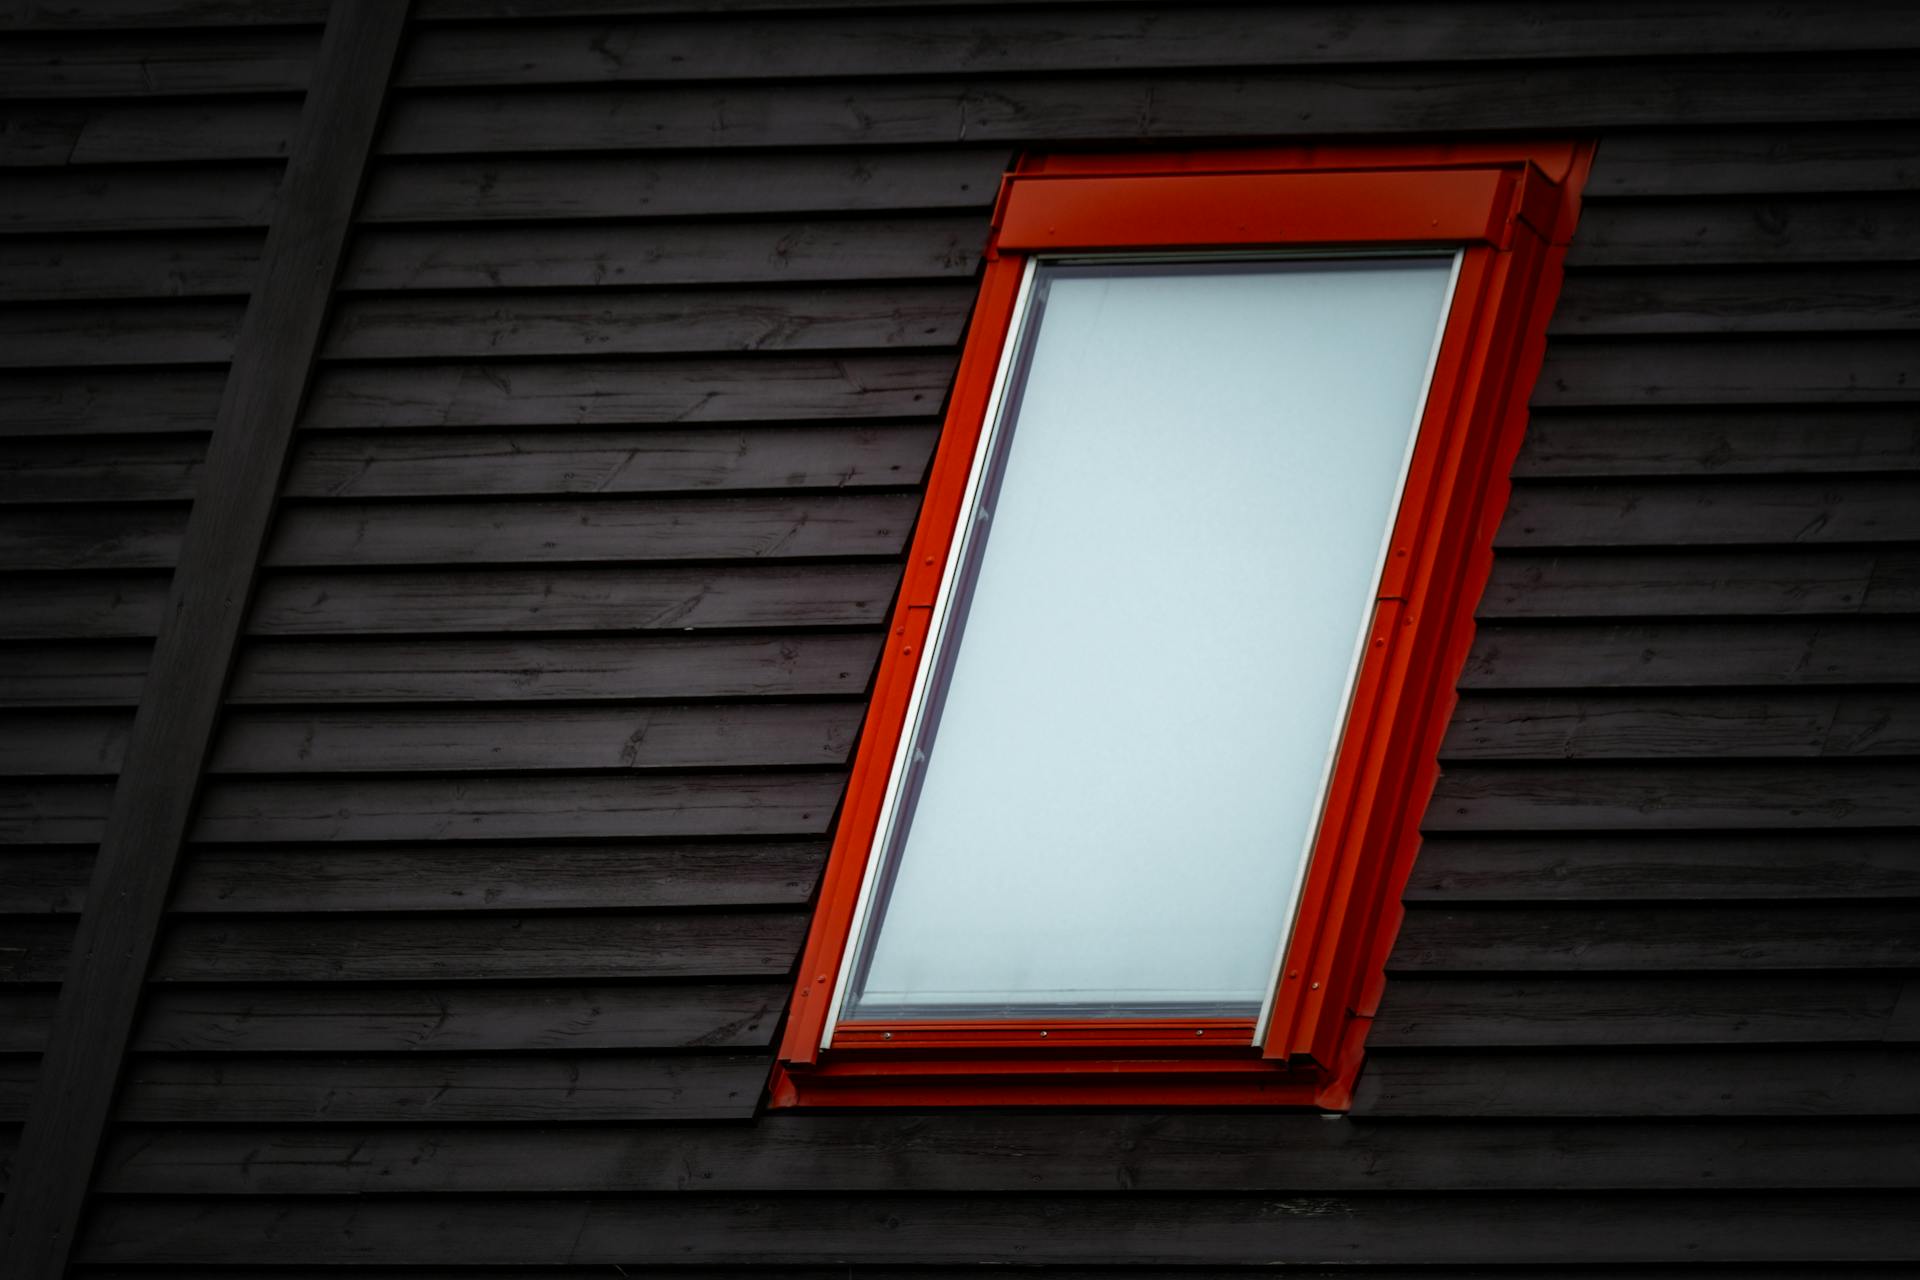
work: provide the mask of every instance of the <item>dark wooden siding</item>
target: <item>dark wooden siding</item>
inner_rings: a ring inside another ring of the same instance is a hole
[[[1652,1263],[1819,1277],[1915,1259],[1920,1099],[1920,151],[1920,15],[1907,3],[1452,5],[581,3],[419,0],[162,943],[79,1255],[87,1275],[454,1272],[702,1263],[813,1277],[809,1264],[1212,1266],[1343,1263],[1377,1277],[1508,1264],[1525,1277]],[[1353,1114],[761,1114],[773,1039],[962,330],[997,174],[1021,146],[1490,134],[1527,129],[1597,136],[1601,145],[1372,1048]],[[7,934],[22,941],[3,1049],[30,1052],[132,706],[212,403],[322,6],[129,1],[19,8],[5,156],[25,167],[0,189],[6,428],[0,539],[9,579]],[[0,1100],[27,1098],[14,1056]],[[103,13],[136,30],[77,32]]]
[[[0,599],[0,979],[0,1150],[10,1152],[32,1085],[104,816],[148,660],[286,154],[287,128],[300,108],[325,12],[316,10],[253,28],[214,24],[187,35],[104,14],[97,31],[9,30],[0,38]],[[28,5],[0,25],[32,28]]]

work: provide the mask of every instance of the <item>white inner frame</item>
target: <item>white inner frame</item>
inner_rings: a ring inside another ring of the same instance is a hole
[[[1370,257],[1439,256],[1440,252],[1416,247],[1252,252],[1140,253],[1033,255],[1026,260],[962,496],[956,532],[947,553],[873,837],[866,851],[863,873],[821,1037],[821,1048],[830,1047],[850,988],[856,955],[872,912],[885,852],[893,845],[909,773],[909,759],[919,735],[932,681],[949,638],[948,623],[978,528],[978,503],[987,470],[1005,428],[1005,399],[1014,364],[1023,346],[1038,267],[1044,262],[1105,264],[1338,259]],[[1286,918],[1251,1041],[1257,1044],[1267,1035],[1286,953],[1293,936],[1307,864],[1319,835],[1332,769],[1349,719],[1354,688],[1377,608],[1365,609],[1352,647],[1338,715],[1323,756],[1316,803],[1304,847],[1297,857],[1289,900],[1282,904]],[[1409,433],[1376,557],[1369,596],[1377,597],[1441,347],[1451,315],[1464,253],[1450,251],[1450,270]]]

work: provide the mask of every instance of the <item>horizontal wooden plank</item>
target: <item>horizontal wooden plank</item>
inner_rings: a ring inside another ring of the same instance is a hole
[[[41,306],[0,308],[0,367],[19,368],[115,365],[222,363],[231,358],[243,302],[121,302],[108,306],[79,306],[52,308]]]
[[[244,295],[251,289],[260,251],[260,233],[242,231],[82,240],[68,238],[0,240],[0,299],[10,302],[227,296]]]
[[[0,191],[0,234],[259,228],[266,226],[273,212],[281,166],[272,163],[198,168],[112,169],[63,172],[22,171],[11,175]]]
[[[124,28],[318,24],[326,19],[327,0],[197,0],[27,0],[0,14],[0,29],[27,31],[86,31]]]
[[[1907,903],[1778,903],[1721,901],[1705,907],[1688,904],[1635,904],[1473,905],[1450,902],[1410,902],[1389,963],[1392,971],[1505,971],[1586,972],[1682,970],[1849,969],[1913,967],[1920,958],[1920,909]]]
[[[281,982],[542,979],[574,982],[624,978],[778,977],[792,969],[808,924],[804,912],[789,909],[688,914],[570,915],[461,914],[398,918],[240,919],[182,917],[170,924],[156,953],[152,975],[155,981]]]
[[[1770,692],[1750,694],[1477,695],[1460,702],[1441,750],[1443,760],[1672,759],[1707,758],[1834,758],[1920,755],[1920,694],[1881,692],[1851,694]]]
[[[951,355],[916,354],[812,357],[576,361],[572,362],[335,367],[320,373],[301,423],[308,429],[667,424],[934,416],[942,406],[956,362]]]
[[[0,844],[21,845],[97,845],[113,785],[110,780],[90,779],[82,780],[0,780]]]
[[[207,771],[224,774],[599,769],[834,765],[846,763],[865,708],[858,701],[826,703],[649,705],[584,709],[556,708],[282,711],[230,712],[211,751]],[[0,719],[0,743],[8,738],[9,720]],[[88,723],[72,714],[51,722]]]
[[[170,35],[120,36],[49,34],[16,34],[0,52],[0,98],[159,97],[177,95],[245,94],[304,90],[309,82],[319,42],[317,31],[257,28]]]
[[[157,632],[169,585],[166,574],[16,575],[0,580],[0,596],[6,599],[9,607],[0,613],[0,640],[111,640],[153,637]]]
[[[1920,554],[1897,548],[1881,550],[1647,553],[1596,553],[1573,555],[1509,552],[1497,557],[1477,612],[1482,619],[1682,617],[1733,615],[1906,614],[1920,607]]]
[[[258,590],[249,628],[256,635],[324,635],[523,631],[637,631],[723,627],[778,627],[873,625],[883,620],[899,571],[895,565],[810,565],[772,567],[455,571],[367,574],[283,573],[266,578]]]
[[[1551,333],[1568,336],[1904,330],[1920,327],[1920,270],[1900,267],[1820,267],[1786,269],[1710,270],[1673,269],[1655,272],[1574,272],[1567,279],[1553,313]]]
[[[1597,154],[1585,189],[1588,198],[1799,193],[1820,194],[1883,191],[1911,191],[1920,185],[1920,129],[1908,123],[1879,127],[1854,125],[1748,130],[1699,130],[1667,129],[1611,135]]]
[[[1526,481],[1516,484],[1495,541],[1500,548],[1756,545],[1803,543],[1862,543],[1920,540],[1920,475],[1787,479],[1759,478],[1651,481]]]
[[[898,284],[870,287],[669,290],[611,293],[555,292],[521,296],[387,297],[345,299],[337,308],[321,354],[328,359],[454,359],[567,355],[675,354],[743,351],[802,351],[947,347],[959,341],[976,288],[968,281],[949,284]],[[5,336],[7,316],[0,311],[0,338]]]
[[[1736,764],[1668,765],[1615,764],[1457,765],[1443,773],[1423,822],[1428,831],[1452,831],[1768,829],[1806,830],[1911,825],[1920,820],[1920,764],[1799,761],[1791,764],[1748,762]]]
[[[1735,337],[1562,339],[1551,344],[1531,402],[1540,407],[1818,403],[1825,404],[1904,402],[1920,399],[1920,384],[1910,374],[1920,356],[1920,334],[1825,335],[1744,335]]]
[[[673,498],[537,500],[416,504],[356,502],[288,505],[281,510],[261,563],[272,568],[341,566],[623,563],[687,560],[775,560],[793,557],[896,556],[902,554],[920,505],[917,493],[891,494]],[[58,529],[12,528],[6,512],[0,512],[0,567],[63,567],[62,561],[100,567],[153,562],[129,560],[132,530],[105,546],[104,529],[94,542],[69,550]],[[105,526],[119,533],[131,520],[112,522],[85,514],[71,516],[70,524]]]
[[[288,154],[301,103],[299,95],[270,99],[248,96],[240,99],[183,101],[135,101],[112,99],[75,105],[62,102],[0,104],[0,164],[32,168],[214,162],[284,159]]]
[[[1247,132],[1249,120],[1300,120],[1322,135],[1511,129],[1518,119],[1539,130],[1573,130],[1663,125],[1682,119],[1693,125],[1905,120],[1909,114],[1899,96],[1920,69],[1904,52],[1837,57],[1698,61],[1479,65],[1436,72],[1426,67],[1311,68],[1224,74],[1175,74],[867,83],[854,95],[843,84],[805,84],[528,89],[509,94],[468,89],[393,95],[380,148],[387,155],[435,155],[500,151],[865,146],[1208,138]]]
[[[1005,147],[952,146],[934,150],[847,154],[724,156],[414,158],[374,164],[358,216],[367,223],[603,218],[679,218],[718,215],[886,212],[943,209],[984,209],[990,206],[1011,156]],[[623,151],[640,143],[637,133],[618,145]]]
[[[0,922],[0,983],[59,983],[65,975],[74,931],[74,920],[25,917],[14,917]]]
[[[784,978],[777,981],[691,982],[605,985],[482,985],[350,987],[157,987],[147,995],[133,1043],[138,1051],[328,1052],[361,1054],[679,1048],[760,1048],[769,1044],[792,987]]]
[[[425,230],[387,226],[367,227],[350,247],[340,287],[345,290],[564,288],[810,283],[851,280],[971,279],[985,247],[989,227],[985,211],[967,216],[936,215],[711,223],[517,227],[458,226]]]
[[[42,1050],[51,1024],[57,993],[52,991],[8,990],[0,994],[0,1053],[11,1054],[37,1053]],[[0,1146],[0,1164],[11,1153]]]
[[[98,712],[58,713],[13,712],[0,715],[0,774],[16,777],[86,775],[114,776],[119,770],[133,716],[125,711]]]
[[[1463,689],[1515,690],[1541,688],[1646,688],[1752,686],[1779,687],[1920,682],[1920,621],[1877,619],[1781,619],[1761,621],[1673,621],[1643,624],[1592,624],[1586,625],[1507,623],[1479,628],[1460,682]]]
[[[588,1055],[499,1058],[437,1055],[430,1059],[370,1058],[134,1057],[123,1072],[118,1118],[145,1123],[222,1122],[556,1121],[595,1122],[646,1119],[746,1119],[753,1114],[768,1075],[768,1060],[761,1054],[684,1054],[676,1055]]]
[[[205,441],[195,435],[175,438],[131,439],[0,439],[0,504],[37,503],[108,503],[124,501],[167,501],[192,499],[205,451]]]
[[[1920,980],[1908,974],[1847,973],[1791,974],[1759,972],[1743,974],[1471,975],[1398,974],[1390,982],[1369,1034],[1369,1048],[1623,1047],[1630,1046],[1821,1044],[1851,1042],[1911,1043],[1920,1037]]]
[[[549,430],[472,433],[311,433],[298,442],[282,492],[289,497],[374,498],[578,493],[605,494],[804,488],[852,489],[919,484],[938,432],[934,425],[829,425],[782,425],[575,432]],[[50,470],[69,454],[57,454],[44,465]],[[0,497],[8,493],[0,471]]]
[[[22,1121],[31,1105],[38,1074],[38,1059],[33,1057],[0,1058],[0,1124],[15,1125]]]
[[[270,849],[203,849],[188,857],[169,904],[174,912],[275,912],[482,911],[805,905],[826,855],[820,842],[782,842],[529,846]],[[40,855],[41,859],[66,858],[35,877],[30,864],[0,887],[0,904],[40,902],[72,910],[73,889],[55,897],[54,872],[80,860],[68,855]],[[5,869],[35,855],[16,855],[0,865]]]
[[[1708,201],[1678,199],[1589,203],[1584,209],[1567,260],[1571,269],[1726,264],[1784,265],[1794,263],[1903,262],[1920,261],[1920,203],[1910,195],[1788,195]]]
[[[121,706],[130,708],[137,705],[150,658],[150,646],[140,642],[108,642],[91,644],[9,645],[0,666],[0,707]]]
[[[0,571],[168,569],[176,563],[188,515],[183,506],[94,507],[71,510],[35,508],[0,509]]]
[[[1321,3],[1265,8],[1208,4],[1185,5],[1174,22],[1161,12],[1110,7],[1061,10],[896,14],[770,15],[749,23],[719,18],[426,27],[411,44],[396,73],[396,84],[408,87],[484,86],[731,79],[921,76],[1399,62],[1784,52],[1915,47],[1920,29],[1909,9],[1880,0],[1835,25],[1815,3],[1787,4],[1731,23],[1724,8],[1697,0],[1665,5],[1638,0],[1632,3],[1567,5],[1549,28],[1516,21],[1500,3],[1454,3],[1443,14],[1418,3],[1376,5],[1361,23],[1342,5]]]
[[[1743,833],[1737,835],[1687,834],[1467,836],[1437,835],[1425,839],[1403,896],[1412,902],[1550,902],[1684,900],[1698,901],[1859,899],[1920,897],[1920,845],[1906,832]]]
[[[519,702],[751,696],[858,695],[866,689],[881,640],[871,633],[776,636],[653,636],[616,639],[359,641],[257,641],[244,646],[227,696],[238,704],[408,702]],[[65,686],[56,684],[40,697],[66,696]],[[8,688],[6,670],[0,667],[0,692]]]
[[[1887,406],[1811,406],[1789,409],[1764,407],[1549,411],[1533,413],[1513,474],[1517,479],[1619,476],[1688,476],[1809,473],[1832,474],[1920,470],[1920,425],[1910,410]]]
[[[902,1118],[890,1115],[767,1115],[753,1125],[503,1130],[485,1128],[298,1130],[260,1128],[123,1132],[109,1141],[98,1189],[107,1194],[243,1195],[815,1192],[909,1187],[924,1193],[1114,1192],[1123,1168],[1127,1194],[1173,1191],[1642,1190],[1905,1187],[1920,1171],[1914,1122],[1835,1121],[1830,1128],[1791,1121],[1742,1125],[1653,1122],[1605,1124],[1328,1123],[1318,1116],[1274,1113],[1070,1116],[1029,1111],[1012,1114],[953,1112],[911,1117],[912,1140],[902,1141]]]
[[[549,1264],[557,1256],[577,1265],[881,1263],[897,1265],[960,1262],[1162,1265],[1205,1263],[1559,1263],[1576,1235],[1585,1264],[1627,1264],[1684,1256],[1693,1264],[1804,1257],[1812,1239],[1822,1260],[1874,1261],[1904,1257],[1911,1244],[1911,1196],[1889,1193],[1810,1198],[1803,1194],[1643,1195],[1555,1200],[1523,1195],[1308,1197],[1292,1199],[1135,1192],[1122,1196],[1056,1198],[1025,1193],[985,1194],[962,1201],[907,1193],[809,1196],[670,1196],[593,1200],[499,1198],[451,1201],[424,1213],[417,1204],[340,1198],[298,1201],[187,1202],[108,1201],[96,1208],[76,1255],[81,1263],[318,1263]]]
[[[1595,1051],[1382,1052],[1372,1055],[1355,1095],[1354,1116],[1512,1117],[1643,1116],[1816,1116],[1831,1122],[1847,1116],[1910,1116],[1920,1102],[1920,1049],[1873,1046],[1819,1047],[1778,1046],[1760,1054],[1745,1048],[1719,1048]]]
[[[93,859],[92,850],[25,850],[9,850],[0,857],[0,914],[15,915],[46,914],[73,914],[79,911]],[[9,1052],[0,1041],[0,1052]]]
[[[518,777],[296,781],[219,781],[209,784],[191,834],[200,843],[239,844],[281,841],[399,841],[817,836],[826,831],[845,784],[842,772],[658,775],[654,776]],[[13,817],[12,789],[0,785],[0,836],[17,827],[37,833],[97,830],[61,812],[31,822]],[[56,837],[36,833],[38,842]]]
[[[95,434],[200,433],[210,432],[225,382],[225,369],[217,370],[119,371],[74,371],[54,373],[18,373],[0,376],[0,436],[78,436]]]

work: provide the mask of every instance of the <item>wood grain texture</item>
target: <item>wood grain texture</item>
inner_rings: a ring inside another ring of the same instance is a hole
[[[1790,1252],[1812,1232],[1833,1232],[1827,1258],[1868,1261],[1901,1256],[1910,1242],[1909,1197],[1889,1193],[1820,1198],[1755,1192],[1736,1196],[1634,1195],[1548,1204],[1525,1196],[1259,1198],[1148,1193],[1096,1199],[1003,1194],[952,1202],[897,1193],[854,1196],[452,1201],[427,1218],[403,1202],[328,1200],[177,1206],[131,1202],[102,1207],[78,1253],[82,1262],[243,1262],[294,1254],[317,1263],[530,1263],[562,1257],[575,1264],[872,1262],[896,1265],[947,1261],[1103,1264],[1443,1262],[1547,1263],[1562,1257],[1569,1231],[1592,1234],[1588,1262],[1626,1264],[1686,1253],[1699,1262],[1766,1262]]]
[[[509,289],[813,283],[844,280],[971,279],[987,240],[988,219],[981,214],[753,220],[733,223],[704,222],[522,227],[457,226],[427,230],[375,225],[357,236],[343,270],[342,288],[352,290]],[[548,198],[573,198],[580,174],[560,173]]]
[[[130,168],[68,173],[27,171],[12,175],[0,192],[0,234],[142,231],[263,228],[270,222],[276,205],[282,166],[268,163],[243,166],[153,170]]]
[[[1639,272],[1579,272],[1569,276],[1550,323],[1553,334],[1571,336],[1904,330],[1920,326],[1920,271],[1902,267],[1822,267],[1790,269],[1716,270],[1675,269]]]
[[[0,29],[23,31],[86,31],[130,28],[223,27],[239,25],[304,25],[324,22],[329,12],[327,0],[26,0],[0,15]]]
[[[337,988],[312,986],[162,987],[150,992],[133,1045],[142,1052],[317,1052],[367,1054],[687,1048],[726,1049],[761,1048],[769,1044],[791,988],[783,977],[712,982],[589,984],[394,984]]]
[[[95,241],[71,237],[0,240],[0,298],[9,302],[32,301],[237,296],[248,294],[257,271],[261,233],[243,231],[179,235],[130,236]]]
[[[218,1121],[283,1122],[499,1121],[604,1122],[643,1119],[746,1119],[754,1113],[769,1069],[764,1054],[717,1054],[609,1055],[402,1058],[136,1057],[129,1064],[117,1118],[141,1123]]]
[[[6,664],[0,664],[0,707],[98,706],[132,707],[137,705],[150,658],[150,645],[141,642],[112,641],[93,644],[16,644],[8,647]]]
[[[1479,696],[1465,699],[1456,711],[1441,751],[1442,760],[1836,758],[1920,755],[1920,695],[1883,692],[1852,694],[1783,694],[1771,691],[1754,695],[1599,695]]]
[[[456,708],[407,710],[242,711],[227,717],[208,760],[207,771],[217,774],[286,774],[448,772],[507,770],[625,770],[845,764],[865,708],[851,700],[831,703],[673,705],[542,710],[520,706],[497,710]]]
[[[940,410],[956,360],[952,355],[854,355],[839,360],[795,355],[776,362],[741,359],[462,364],[393,368],[373,366],[331,368],[318,377],[301,422],[306,429],[426,427],[599,426],[861,418],[930,417]]]
[[[1585,1116],[1816,1117],[1832,1122],[1848,1116],[1911,1116],[1916,1102],[1916,1050],[1910,1047],[1782,1045],[1759,1054],[1739,1047],[1561,1052],[1518,1050],[1453,1053],[1383,1052],[1374,1056],[1356,1091],[1355,1117],[1427,1117],[1478,1116],[1488,1119]]]
[[[1766,407],[1544,411],[1533,413],[1513,474],[1517,478],[1569,478],[1583,476],[1681,476],[1908,472],[1920,470],[1920,428],[1909,411],[1897,406],[1819,406],[1790,409]]]
[[[1539,407],[1817,403],[1828,404],[1907,402],[1920,397],[1920,381],[1912,373],[1920,353],[1920,334],[1823,335],[1712,337],[1665,341],[1657,338],[1598,338],[1552,342],[1532,400]]]
[[[1920,943],[1913,935],[1920,911],[1904,902],[1791,904],[1723,901],[1707,906],[1668,904],[1653,909],[1643,904],[1478,905],[1425,901],[1409,904],[1388,968],[1426,972],[1571,971],[1648,971],[1861,969],[1913,967]]]
[[[1802,1187],[1902,1188],[1914,1177],[1916,1156],[1902,1142],[1913,1122],[1839,1121],[1827,1127],[1786,1121],[1752,1125],[1517,1123],[1502,1133],[1469,1123],[1331,1125],[1301,1114],[1119,1116],[1096,1129],[1077,1117],[1030,1112],[1007,1115],[956,1112],[906,1115],[767,1116],[748,1126],[638,1126],[508,1133],[471,1126],[435,1130],[355,1128],[334,1133],[260,1128],[122,1134],[105,1157],[101,1189],[111,1194],[283,1195],[302,1194],[615,1194],[860,1191],[907,1185],[931,1193],[1171,1192],[1203,1185],[1218,1191],[1600,1190]],[[1889,1146],[1899,1153],[1882,1163],[1869,1153]]]
[[[1423,825],[1430,831],[1462,831],[1767,829],[1804,830],[1912,825],[1920,818],[1920,767],[1907,762],[1801,762],[1790,764],[1763,762],[1666,765],[1633,763],[1456,765],[1440,778]]]
[[[251,96],[225,100],[153,101],[105,100],[76,104],[61,102],[0,105],[0,164],[33,168],[275,160],[287,157],[299,116],[299,95],[267,100]]]
[[[270,568],[616,562],[633,564],[677,560],[747,561],[821,557],[890,557],[902,554],[919,505],[916,494],[785,497],[615,498],[492,502],[297,504],[282,510],[262,560]],[[57,560],[64,546],[51,531],[23,530],[12,538],[5,513],[0,513],[0,567],[42,567],[28,560]],[[117,568],[137,551],[122,548],[137,532],[131,529],[109,548],[90,543],[67,553],[89,557],[82,562]]]
[[[1920,1036],[1920,985],[1908,974],[1852,973],[1783,974],[1763,973],[1609,974],[1397,974],[1389,982],[1368,1042],[1376,1050],[1399,1048],[1462,1049],[1580,1047],[1750,1046],[1749,1053],[1774,1044],[1910,1043]]]
[[[1908,123],[1878,127],[1798,127],[1752,130],[1695,130],[1675,128],[1610,136],[1596,158],[1587,187],[1588,198],[1799,193],[1826,194],[1877,191],[1911,191],[1920,181],[1920,130]]]
[[[1816,479],[1731,479],[1696,482],[1527,482],[1516,485],[1495,542],[1498,548],[1737,545],[1741,544],[1920,542],[1920,477],[1824,477]]]
[[[30,307],[0,307],[0,367],[18,368],[119,365],[219,364],[230,360],[244,305],[238,302],[176,302],[141,304],[122,302],[109,306],[60,308]]]
[[[198,32],[185,39],[160,35],[134,39],[123,36],[15,35],[0,54],[0,98],[149,97],[303,91],[308,87],[319,43],[318,33],[310,30],[258,29]]]
[[[768,15],[752,22],[689,18],[672,21],[555,22],[532,28],[507,24],[426,27],[396,71],[396,85],[416,87],[868,76],[922,76],[1397,62],[1744,53],[1913,47],[1920,39],[1911,11],[1892,3],[1864,5],[1847,24],[1822,24],[1826,11],[1817,5],[1785,5],[1733,21],[1719,4],[1569,4],[1550,27],[1518,22],[1499,4],[1460,4],[1441,15],[1420,4],[1376,5],[1363,25],[1337,4],[1307,4],[1266,11],[1218,4],[1187,5],[1178,16],[1106,6],[1040,12]]]
[[[913,210],[987,209],[1011,156],[1005,146],[850,153],[591,157],[408,158],[377,165],[369,175],[369,188],[358,217],[373,224],[495,220],[677,218],[729,215],[891,212]],[[575,145],[591,149],[593,140],[582,137]]]
[[[168,580],[164,573],[74,575],[15,575],[0,581],[0,593],[8,600],[8,608],[0,614],[0,640],[118,640],[153,637],[158,632],[167,600]]]
[[[918,484],[930,459],[937,429],[921,422],[903,425],[830,423],[803,426],[761,425],[578,431],[312,433],[298,443],[282,491],[289,497],[378,498],[578,493],[601,495],[767,489],[851,489]]]
[[[193,496],[204,458],[205,440],[193,435],[170,438],[136,439],[0,439],[0,504],[89,504],[131,501],[181,501]]]
[[[248,627],[253,634],[272,636],[527,631],[609,631],[702,630],[710,628],[878,625],[890,604],[899,572],[895,565],[825,565],[738,567],[707,568],[578,569],[414,572],[374,574],[279,573],[262,582]]]
[[[255,641],[242,649],[228,697],[239,705],[295,703],[626,701],[635,699],[863,694],[877,658],[880,641],[876,634],[637,636],[614,639]],[[43,696],[57,696],[64,687],[57,685]]]
[[[1920,679],[1920,624],[1900,619],[1778,619],[1758,621],[1716,620],[1572,624],[1503,623],[1479,628],[1460,683],[1468,689],[1785,687],[1860,684],[1913,684]]]
[[[1497,559],[1477,612],[1482,619],[1603,618],[1640,619],[1670,617],[1908,614],[1920,607],[1920,556],[1905,547],[1881,550],[1677,552],[1555,554],[1514,552]]]
[[[523,296],[438,298],[388,297],[347,300],[338,308],[322,354],[327,359],[504,358],[508,357],[921,348],[951,346],[958,341],[976,291],[968,282],[950,285],[893,285],[882,287],[668,290],[613,294],[557,292]],[[0,337],[6,332],[6,316],[0,312]]]
[[[252,844],[267,842],[497,840],[539,839],[818,836],[825,832],[845,784],[840,772],[758,772],[735,774],[688,773],[659,776],[586,776],[264,781],[220,781],[207,786],[191,835],[201,843]],[[94,830],[60,810],[43,824],[56,830]],[[7,793],[0,789],[0,836],[11,826]]]
[[[1814,900],[1899,899],[1920,896],[1920,850],[1903,832],[1825,832],[1656,835],[1437,835],[1426,838],[1403,896],[1407,902],[1514,902]]]
[[[180,506],[135,506],[73,510],[30,508],[0,511],[0,572],[38,571],[168,569],[177,563],[188,512]]]
[[[0,913],[27,915],[76,915],[81,908],[92,859],[92,851],[87,849],[37,850],[11,850],[0,858]]]
[[[511,95],[455,90],[396,94],[380,145],[387,156],[589,150],[762,148],[1197,139],[1245,130],[1250,117],[1340,135],[1409,131],[1452,133],[1513,128],[1516,118],[1539,130],[1575,131],[1663,124],[1678,117],[1699,124],[1907,120],[1909,111],[1899,97],[1914,77],[1916,63],[1905,52],[1850,57],[1540,65],[1453,68],[1444,77],[1420,67],[1308,68],[1223,74],[929,81],[870,84],[855,98],[838,84],[526,90]]]
[[[0,436],[78,436],[94,434],[201,433],[212,431],[227,378],[225,370],[171,370],[163,371],[97,371],[0,375]]]
[[[188,858],[169,904],[173,912],[332,913],[435,911],[611,910],[735,906],[804,906],[827,854],[824,844],[810,840],[744,843],[619,843],[588,845],[511,845],[447,849],[434,847],[202,849]],[[39,893],[19,896],[15,909],[60,909],[79,896],[57,875],[75,858],[41,855],[48,868],[37,876],[10,874],[9,885],[39,883]]]
[[[1583,208],[1578,236],[1567,257],[1569,269],[1747,264],[1911,262],[1920,254],[1920,202],[1908,194],[1789,195],[1706,202],[1695,200],[1595,201]]]
[[[154,981],[289,982],[541,979],[578,982],[622,978],[715,977],[779,977],[792,968],[805,932],[806,916],[791,909],[705,914],[573,915],[466,915],[395,920],[368,918],[293,920],[182,919],[172,923],[154,959]]]

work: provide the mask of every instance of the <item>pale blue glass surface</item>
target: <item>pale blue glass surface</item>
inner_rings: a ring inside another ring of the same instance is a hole
[[[1040,267],[1003,413],[1007,426],[979,506],[982,531],[937,658],[947,678],[912,731],[918,748],[855,961],[844,1017],[1250,1013],[1260,1006],[1285,931],[1392,512],[1450,286],[1451,256]]]

